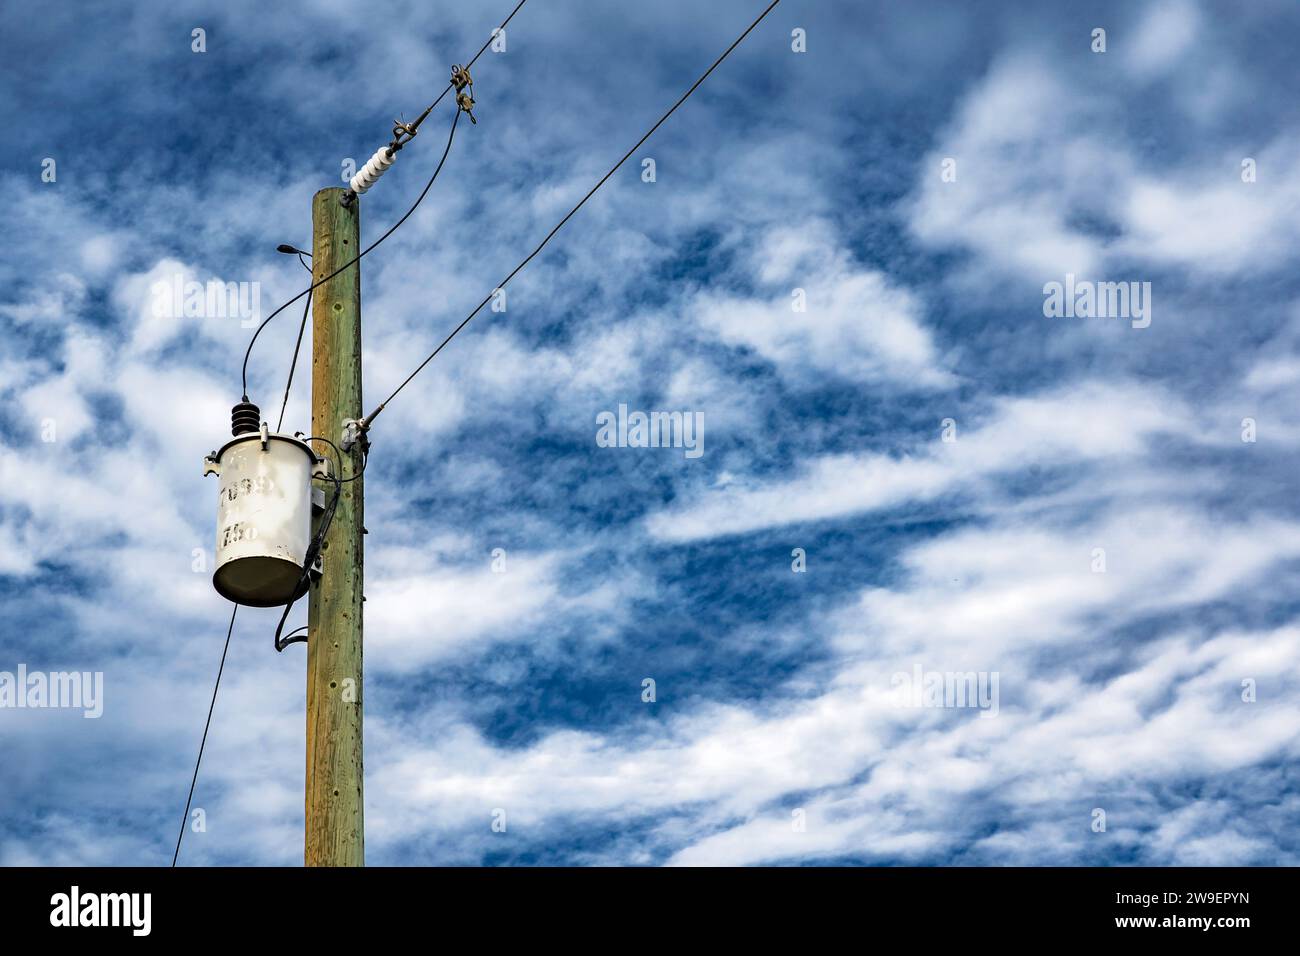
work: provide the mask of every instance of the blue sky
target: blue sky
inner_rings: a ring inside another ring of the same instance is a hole
[[[1296,864],[1300,515],[1292,492],[1300,425],[1300,196],[1293,86],[1297,9],[1278,3],[783,3],[510,286],[505,313],[483,313],[378,419],[366,484],[366,847],[370,864]],[[105,713],[0,709],[0,864],[150,864],[169,861],[229,613],[210,585],[215,489],[200,461],[226,434],[248,332],[235,317],[156,318],[150,289],[172,279],[258,283],[262,315],[301,289],[305,272],[277,243],[310,247],[310,197],[385,141],[393,116],[415,117],[508,10],[506,5],[327,0],[278,5],[232,1],[32,6],[1,37],[8,252],[0,261],[0,669],[103,671]],[[393,388],[763,8],[751,2],[624,4],[532,0],[475,68],[478,126],[460,125],[446,168],[416,215],[364,263],[366,407]],[[208,830],[186,836],[183,864],[292,865],[301,862],[305,649],[272,650],[276,611],[240,611],[197,792]],[[451,116],[445,102],[362,205],[363,240],[402,214],[435,166]],[[705,452],[599,446],[597,415],[619,407],[703,414]],[[1150,283],[1150,323],[1044,315],[1044,285],[1066,279]],[[998,711],[900,706],[895,674],[997,673]],[[260,339],[249,371],[252,399],[276,412],[297,329],[293,306]],[[307,427],[306,356],[285,418],[289,431]]]

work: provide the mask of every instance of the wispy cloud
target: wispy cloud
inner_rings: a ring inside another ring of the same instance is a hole
[[[1300,436],[1297,255],[1300,196],[1289,170],[1300,132],[1286,108],[1295,12],[1281,3],[1226,15],[1209,4],[1172,0],[1142,7],[1103,3],[1085,25],[1067,4],[955,6],[939,21],[899,6],[783,5],[510,286],[506,311],[482,314],[378,422],[366,478],[367,850],[373,863],[1296,863],[1296,579],[1300,556],[1293,459]],[[310,3],[290,11],[242,0],[213,9],[56,10],[10,24],[8,213],[14,251],[0,265],[0,592],[8,624],[0,665],[104,671],[104,718],[0,708],[11,773],[0,815],[0,864],[163,863],[170,853],[230,609],[210,587],[215,486],[201,477],[201,456],[223,440],[249,331],[238,316],[159,312],[159,283],[256,283],[263,315],[302,288],[306,273],[275,244],[310,245],[309,199],[427,102],[497,14],[442,5]],[[365,394],[385,394],[489,291],[752,15],[747,3],[653,5],[524,9],[504,52],[476,66],[479,125],[460,129],[447,168],[416,215],[365,263]],[[276,611],[241,610],[197,794],[208,830],[187,835],[183,863],[287,864],[301,859],[303,648],[270,649]],[[1042,286],[1067,275],[1153,282],[1151,327],[1044,316]],[[621,404],[702,415],[705,454],[599,444],[596,415]],[[439,112],[361,207],[366,239],[396,220],[430,171],[448,118]],[[893,678],[914,670],[999,675],[998,714],[900,705]],[[249,392],[275,420],[300,313],[291,308],[266,330],[250,360]],[[310,356],[300,358],[286,430],[307,427]],[[208,52],[190,52],[193,27],[208,29]],[[1090,50],[1093,25],[1107,29],[1107,53]],[[807,29],[808,53],[790,50],[793,28]]]

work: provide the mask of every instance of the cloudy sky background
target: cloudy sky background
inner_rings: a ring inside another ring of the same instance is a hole
[[[656,159],[655,184],[631,161],[511,285],[506,314],[483,313],[378,420],[367,478],[366,857],[372,864],[1267,864],[1299,862],[1300,512],[1293,489],[1300,430],[1300,192],[1294,54],[1300,11],[1291,3],[784,3],[636,156]],[[150,287],[173,278],[260,282],[262,314],[301,289],[306,273],[275,244],[310,246],[310,197],[385,141],[393,116],[415,117],[510,5],[324,0],[287,3],[22,4],[0,37],[7,252],[0,260],[0,669],[104,671],[105,714],[0,709],[0,864],[152,864],[169,861],[230,611],[191,556],[213,546],[216,481],[201,478],[201,457],[226,436],[248,332],[235,318],[156,319]],[[762,2],[530,2],[475,70],[479,125],[461,124],[445,171],[416,215],[364,264],[366,407],[397,384],[759,12]],[[277,611],[240,611],[195,799],[208,830],[186,836],[182,865],[301,863],[305,651],[271,649]],[[1152,282],[1152,323],[1043,317],[1043,285],[1066,277]],[[597,447],[596,415],[618,407],[703,412],[705,453]],[[444,103],[361,208],[365,240],[404,212],[436,164],[452,114]],[[899,707],[890,676],[914,668],[1000,673],[999,713]],[[300,313],[291,306],[257,343],[249,391],[275,417]],[[305,355],[285,423],[308,426]],[[1092,28],[1107,29],[1107,53],[1090,51]],[[207,53],[191,52],[192,28],[207,30]],[[807,53],[791,52],[793,29],[807,30]]]

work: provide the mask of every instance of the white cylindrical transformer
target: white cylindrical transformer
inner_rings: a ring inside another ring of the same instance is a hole
[[[253,607],[279,606],[296,599],[308,590],[303,566],[311,537],[312,492],[311,477],[323,465],[309,446],[298,438],[267,432],[264,424],[261,431],[239,434],[206,460],[204,473],[216,473],[220,479],[214,588],[228,600]]]

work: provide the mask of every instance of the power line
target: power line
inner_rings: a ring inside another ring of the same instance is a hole
[[[408,211],[377,240],[360,252],[357,256],[280,306],[261,323],[250,340],[241,369],[243,399],[247,402],[247,367],[253,346],[261,332],[272,319],[291,304],[306,295],[307,299],[290,368],[277,431],[282,425],[311,302],[312,291],[353,265],[379,245],[408,219],[420,204],[443,168],[452,144],[462,109],[458,108],[454,114],[444,151],[432,176]],[[184,833],[188,825],[193,796],[229,648],[239,604],[235,603],[233,608],[200,746],[171,866],[176,866]],[[317,550],[320,546],[331,523],[345,482],[355,480],[364,472],[369,457],[365,454],[360,472],[348,479],[342,479],[341,473],[334,476],[335,493],[325,513],[304,561],[304,577],[308,576]],[[466,73],[527,1],[521,0],[465,67]],[[288,601],[276,635],[276,648],[281,651],[285,645],[306,639],[294,636],[304,627],[294,631],[281,644],[280,631],[295,601]],[[455,85],[454,80],[444,89],[416,123],[421,122]],[[311,272],[300,250],[282,245],[279,251],[296,253],[300,262]],[[340,468],[342,454],[331,440],[324,438],[340,455]],[[414,128],[408,128],[410,135],[414,135]]]
[[[261,323],[251,339],[244,358],[241,376],[241,386],[244,402],[248,401],[247,390],[247,367],[252,348],[262,330],[276,315],[293,302],[343,271],[381,243],[407,219],[421,202],[439,173],[447,156],[461,110],[457,109],[444,153],[433,175],[413,205],[401,219],[373,244],[365,249],[355,258],[279,307]],[[499,32],[503,30],[528,0],[521,0],[511,12],[490,35],[488,39],[465,67],[466,72],[486,50]],[[454,82],[449,82],[432,104],[424,111],[411,127],[413,132],[454,86]]]
[[[294,352],[291,361],[279,418],[276,429],[277,433],[281,430],[299,355],[313,296],[309,293],[305,302],[303,314],[297,336]],[[304,261],[302,253],[298,253],[298,259],[310,273],[312,267]]]
[[[239,605],[235,604],[233,609],[217,676],[208,713],[182,821],[171,866],[176,866],[182,839],[188,823],[190,808],[196,784],[198,774],[208,734],[216,699],[233,630],[233,626]]]
[[[526,0],[520,0],[520,1],[505,20],[493,31],[489,38],[471,60],[466,64],[466,69],[471,68],[477,60],[490,45],[495,36],[506,27],[515,14],[524,6]],[[446,94],[447,90],[444,90],[439,99]]]
[[[332,460],[329,478],[335,485],[334,494],[322,514],[317,531],[309,545],[305,554],[302,573],[294,591],[308,584],[311,572],[331,525],[342,494],[343,484],[356,480],[362,476],[368,463],[368,451],[363,456],[362,467],[349,478],[342,478],[343,453],[337,444],[326,436],[311,436],[303,439],[304,442],[319,441],[325,442],[333,448],[338,458]],[[273,643],[277,652],[282,652],[289,644],[308,641],[308,633],[297,636],[298,631],[307,631],[307,628],[297,628],[282,639],[281,632],[298,597],[288,600],[276,630]]]
[[[272,319],[291,304],[314,290],[354,264],[384,241],[394,232],[413,214],[425,197],[442,169],[452,144],[461,110],[457,109],[454,115],[444,152],[433,174],[413,204],[401,218],[373,243],[360,252],[356,257],[339,267],[331,273],[317,281],[273,311],[259,326],[252,337],[247,348],[242,367],[242,390],[244,401],[248,401],[247,392],[247,367],[253,346],[261,332]]]
[[[277,433],[281,430],[298,358],[308,316],[310,312],[312,297],[309,293],[304,304],[303,315],[297,335],[297,339],[291,361],[279,418],[276,429]]]
[[[503,289],[509,281],[533,259],[550,240],[591,197],[621,166],[682,104],[772,10],[779,4],[780,0],[774,0],[636,143],[613,166],[546,236],[494,289],[424,360],[384,401],[362,420],[362,429],[368,427],[389,402],[399,394],[482,309],[492,298],[498,289]]]
[[[507,17],[492,33],[480,49],[466,65],[464,69],[469,70],[488,47],[499,32],[503,30],[528,0],[521,0]],[[449,83],[430,106],[426,109],[420,118],[414,125],[418,126],[419,122],[433,110],[453,87],[455,83]]]

